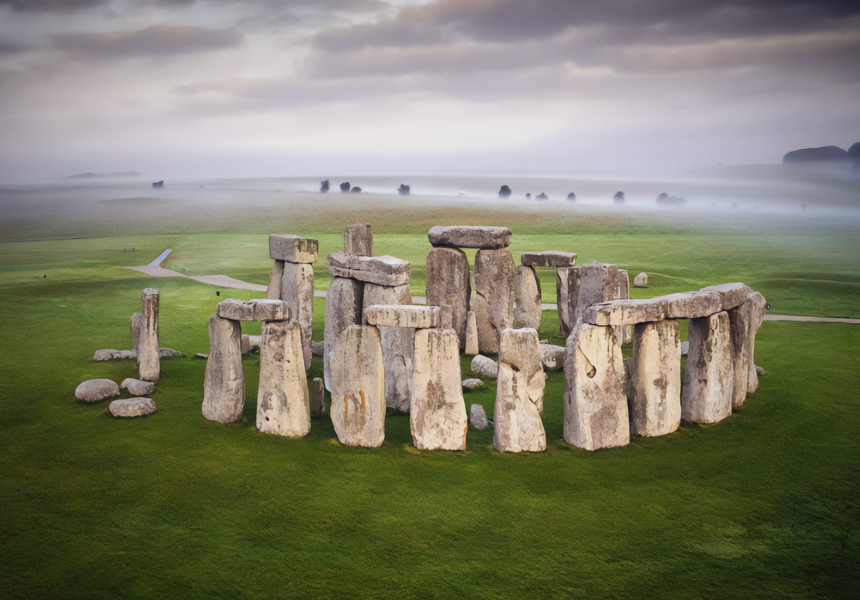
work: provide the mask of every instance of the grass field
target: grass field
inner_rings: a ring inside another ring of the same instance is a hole
[[[651,287],[633,293],[644,297],[738,279],[763,292],[777,313],[860,317],[860,229],[854,221],[730,215],[704,224],[696,215],[642,215],[568,210],[563,213],[437,207],[395,208],[369,197],[361,210],[292,211],[282,216],[270,198],[245,208],[224,203],[203,217],[176,225],[182,206],[123,219],[114,207],[45,223],[46,235],[38,236],[35,207],[3,220],[0,242],[0,479],[0,589],[4,598],[297,598],[855,598],[860,578],[860,325],[766,322],[758,335],[756,361],[768,372],[743,409],[714,427],[687,425],[668,437],[635,440],[626,448],[589,453],[562,443],[563,374],[549,374],[544,421],[550,448],[539,455],[502,455],[492,450],[492,430],[469,430],[467,452],[423,452],[412,447],[407,415],[388,414],[385,445],[375,450],[340,447],[329,420],[314,421],[310,436],[294,441],[258,433],[254,428],[258,356],[245,357],[247,400],[243,423],[223,425],[206,421],[200,413],[205,362],[191,357],[208,349],[206,320],[223,297],[252,298],[255,293],[214,288],[183,278],[154,279],[116,266],[148,263],[166,247],[175,249],[166,267],[195,275],[220,273],[265,284],[269,265],[266,235],[272,231],[317,236],[323,254],[340,248],[342,226],[358,218],[373,224],[376,251],[412,261],[414,294],[422,294],[427,227],[454,223],[508,225],[514,232],[512,251],[555,249],[579,252],[580,263],[597,260],[648,273]],[[119,380],[137,374],[135,362],[90,363],[96,348],[129,348],[128,316],[140,308],[140,291],[149,285],[161,289],[161,342],[186,354],[164,361],[154,397],[160,411],[144,419],[116,420],[104,404],[80,405],[72,394],[78,382],[97,376]],[[495,388],[491,380],[484,391],[466,393],[466,404],[481,403],[492,416]],[[545,312],[540,336],[559,344],[557,317]],[[552,271],[540,271],[545,301],[555,301]],[[322,299],[316,299],[314,339],[322,339]],[[329,278],[321,261],[316,264],[316,288],[326,289]],[[321,376],[321,359],[315,357],[310,376]]]

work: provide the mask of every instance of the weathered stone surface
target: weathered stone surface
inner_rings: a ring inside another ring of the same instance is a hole
[[[82,402],[92,403],[102,401],[120,395],[120,390],[118,385],[113,381],[109,379],[94,379],[85,381],[78,385],[75,391],[75,397]]]
[[[256,428],[261,432],[274,434],[292,438],[303,437],[310,432],[310,412],[309,399],[302,345],[302,329],[297,321],[268,321],[263,324],[262,331],[263,341],[260,348],[260,374],[257,401]]]
[[[284,268],[285,262],[281,260],[275,260],[272,268],[269,274],[269,280],[266,295],[266,299],[273,299],[277,300],[282,299],[281,295],[282,291]]]
[[[482,355],[475,355],[471,362],[471,371],[476,374],[482,376],[494,379],[497,377],[498,369],[498,364],[494,360]]]
[[[262,321],[289,320],[291,315],[290,309],[285,301],[272,299],[256,299],[245,301],[230,298],[222,301],[217,304],[216,315],[222,318],[238,321]]]
[[[580,273],[581,267],[574,266],[572,267],[559,267],[556,271],[557,310],[559,318],[561,335],[567,337],[575,324],[577,317],[577,307],[580,283]]]
[[[733,366],[732,347],[729,314],[724,311],[714,315],[690,320],[688,328],[689,350],[682,389],[682,418],[687,421],[702,423],[713,423],[718,422],[730,416],[732,409],[733,381]]]
[[[710,292],[700,291],[690,291],[692,292],[676,293],[652,298],[652,300],[661,300],[665,302],[666,308],[666,317],[676,319],[683,318],[687,319],[705,317],[722,311],[720,294],[715,291]]]
[[[630,285],[629,274],[627,270],[619,268],[617,271],[619,284],[619,299],[628,301]],[[633,329],[632,325],[622,325],[616,328],[616,334],[619,338],[622,344],[628,344],[632,341]]]
[[[409,411],[410,407],[415,329],[387,326],[378,326],[382,346],[385,374],[385,393],[387,406],[402,411]],[[411,295],[408,285],[391,287],[365,283],[363,302],[366,325],[370,323],[366,320],[367,308],[376,305],[407,305],[411,303]]]
[[[350,326],[362,323],[364,284],[352,279],[335,277],[331,282],[326,298],[324,320],[324,374],[326,390],[332,391],[331,382],[331,363],[338,337]]]
[[[525,266],[542,267],[570,267],[576,265],[576,253],[563,252],[559,251],[544,251],[542,252],[523,252],[521,255],[521,264]]]
[[[379,332],[375,327],[351,325],[338,337],[331,363],[331,419],[339,440],[343,444],[352,446],[379,447],[384,441],[385,400],[383,356]]]
[[[364,224],[357,222],[346,227],[344,234],[344,253],[359,256],[373,256],[373,240],[370,224]]]
[[[109,406],[109,410],[114,417],[129,418],[144,416],[151,414],[157,411],[157,407],[151,398],[142,397],[138,398],[121,399],[112,401]]]
[[[539,350],[544,370],[555,371],[564,369],[565,353],[565,349],[564,347],[543,343],[539,343]]]
[[[633,286],[639,288],[648,288],[648,276],[646,272],[641,272],[635,276],[633,282]]]
[[[472,310],[467,313],[464,352],[467,355],[477,355],[479,352],[477,323],[475,314]]]
[[[758,376],[760,367],[757,367],[754,362],[755,352],[755,341],[757,332],[762,324],[767,305],[765,298],[759,292],[753,292],[750,297],[753,304],[752,316],[750,321],[749,340],[749,368],[747,394],[753,394],[758,389]]]
[[[511,244],[511,230],[506,227],[482,226],[434,226],[428,232],[428,237],[431,245],[461,248],[495,249],[506,248]]]
[[[747,286],[740,282],[735,282],[708,286],[700,290],[704,292],[716,291],[720,295],[722,311],[726,311],[736,307],[743,303],[753,291]]]
[[[312,354],[310,345],[311,341],[313,320],[314,280],[313,267],[309,264],[285,263],[282,284],[281,297],[288,307],[292,319],[298,322],[301,328],[302,336],[303,359],[306,369],[310,369]]]
[[[463,251],[455,248],[431,248],[427,256],[425,275],[426,283],[426,305],[440,306],[449,304],[452,308],[453,327],[457,333],[460,346],[465,348],[466,321],[470,306],[471,287],[470,282],[470,270],[468,259]]]
[[[174,349],[161,347],[159,350],[159,354],[160,358],[169,358],[174,357],[183,356],[182,352]],[[130,352],[128,351],[120,351],[123,352]]]
[[[595,304],[591,306],[583,313],[582,320],[588,324],[603,326],[623,326],[646,322],[654,322],[663,320],[666,316],[666,306],[664,300],[656,299],[617,300]]]
[[[312,263],[316,261],[318,252],[318,240],[291,235],[271,234],[269,237],[269,244],[270,256],[272,259],[294,263]]]
[[[470,421],[473,427],[479,430],[485,429],[489,424],[489,422],[485,411],[482,405],[476,404],[472,404],[470,407]]]
[[[490,353],[498,352],[499,337],[504,329],[511,328],[513,324],[516,281],[516,272],[511,254],[505,247],[501,249],[481,249],[476,253],[474,279],[476,296],[472,301],[472,308],[476,315],[479,348],[481,352]],[[486,326],[487,321],[491,326],[491,332]],[[485,302],[479,302],[482,298]]]
[[[611,264],[595,263],[579,267],[579,278],[578,295],[571,325],[575,324],[578,319],[582,317],[586,310],[594,304],[622,299],[622,283],[616,266]]]
[[[248,335],[248,341],[250,352],[259,351],[262,343],[262,335]]]
[[[310,412],[311,418],[318,419],[322,418],[326,414],[325,401],[325,390],[323,378],[314,378],[311,383],[310,390]]]
[[[325,341],[311,341],[311,351],[314,356],[324,356],[325,350]]]
[[[135,311],[130,318],[130,331],[132,339],[132,347],[136,354],[139,349],[141,328],[143,327],[143,317],[141,313]]]
[[[157,381],[160,376],[159,336],[158,331],[159,305],[159,290],[151,288],[145,288],[142,295],[142,313],[139,346],[137,350],[137,356],[140,380]]]
[[[625,374],[621,346],[612,328],[579,323],[570,334],[566,346],[565,373],[564,438],[567,443],[589,450],[627,445],[629,441],[629,415],[625,390]]]
[[[365,256],[349,255],[343,252],[337,252],[328,255],[328,270],[335,277],[346,277],[373,284],[388,286],[396,286],[408,284],[411,276],[410,262],[387,255],[381,256]]]
[[[129,393],[134,396],[147,396],[153,393],[155,389],[155,385],[154,382],[147,381],[131,378],[125,378],[120,385],[120,389],[128,389]]]
[[[689,348],[689,341],[684,341],[682,342],[681,343],[681,355],[683,356],[687,356]]]
[[[246,334],[242,334],[240,338],[240,343],[241,353],[244,355],[250,353],[250,348],[251,350],[249,336]]]
[[[364,311],[364,317],[367,324],[377,326],[399,327],[420,329],[429,328],[438,328],[440,323],[441,309],[436,306],[398,305],[386,305],[377,304],[367,306]]]
[[[529,266],[521,266],[517,268],[514,316],[513,328],[527,328],[540,329],[542,306],[540,281],[533,267]]]
[[[116,349],[99,349],[95,351],[92,360],[95,362],[103,362],[115,360],[119,360],[121,351]]]
[[[241,420],[244,407],[244,378],[242,366],[241,343],[241,327],[238,321],[221,318],[216,315],[210,316],[209,325],[210,351],[205,370],[204,393],[202,412],[206,419],[223,423],[229,423]]]
[[[681,369],[679,328],[676,320],[665,320],[658,322],[636,324],[633,336],[633,356],[627,371],[628,378],[627,391],[631,434],[648,437],[665,435],[678,429],[681,417]]]
[[[766,303],[762,295],[754,291],[745,302],[729,311],[730,325],[733,354],[733,382],[732,405],[733,409],[743,406],[749,390],[751,378],[757,383],[753,359],[754,345],[755,336],[762,321],[762,311]]]
[[[444,304],[438,307],[440,309],[439,324],[438,328],[443,329],[454,329],[453,322],[454,324],[453,315],[453,307],[448,304]],[[459,335],[458,337],[458,344],[459,342]]]
[[[470,390],[479,388],[485,385],[483,381],[479,379],[475,378],[465,379],[462,383],[463,387]]]
[[[414,349],[414,363],[412,375],[412,399],[410,413],[410,425],[415,447],[428,450],[466,450],[467,418],[461,383],[459,344],[455,331],[448,329],[423,329],[415,332]]]
[[[538,345],[538,336],[535,329],[506,329],[501,334],[497,389],[494,413],[494,448],[501,452],[542,451],[546,449],[546,437],[540,416],[543,406],[543,395],[546,377],[543,371]]]

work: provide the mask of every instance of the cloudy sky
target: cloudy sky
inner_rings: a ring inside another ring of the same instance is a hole
[[[860,139],[860,5],[851,2],[762,0],[282,0],[0,0],[0,182],[48,181],[79,172],[141,171],[150,178],[509,172],[577,176],[591,173],[667,171],[699,165],[773,163],[794,148],[828,145],[847,147]]]

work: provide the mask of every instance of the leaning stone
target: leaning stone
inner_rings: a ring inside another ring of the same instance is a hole
[[[462,386],[466,389],[472,390],[484,387],[485,384],[482,380],[474,378],[465,379],[462,383]]]
[[[716,291],[706,292],[704,290],[671,294],[657,297],[651,299],[665,301],[667,318],[678,319],[688,319],[706,317],[721,311],[722,304],[720,296]]]
[[[466,450],[467,418],[461,383],[459,345],[456,333],[450,329],[423,329],[415,332],[414,351],[414,365],[412,375],[412,399],[410,411],[410,426],[415,448],[429,450]]]
[[[216,315],[210,316],[209,325],[210,351],[205,370],[204,393],[202,412],[206,419],[223,423],[231,423],[241,420],[245,402],[244,393],[245,392],[241,350],[241,327],[238,321],[221,318]]]
[[[681,416],[681,376],[679,326],[676,320],[665,320],[658,322],[636,324],[633,337],[633,358],[627,371],[628,377],[627,389],[631,434],[648,437],[665,435],[679,429]]]
[[[132,339],[132,346],[136,353],[139,349],[141,330],[143,326],[143,317],[141,313],[135,311],[130,318],[130,331]]]
[[[310,345],[311,341],[313,321],[314,277],[313,267],[309,264],[285,263],[284,271],[282,280],[281,297],[288,307],[292,319],[298,322],[301,328],[302,338],[303,358],[306,369],[309,369],[311,365],[312,353]]]
[[[404,412],[409,411],[410,407],[415,329],[380,325],[379,330],[382,347],[385,372],[385,393],[387,406]],[[411,303],[411,295],[408,285],[390,287],[367,283],[364,289],[363,304],[364,308],[363,312],[366,316],[366,309],[374,305],[407,305]],[[367,320],[365,315],[365,324],[370,324]]]
[[[257,299],[246,301],[234,299],[226,299],[217,305],[216,314],[222,318],[239,321],[264,321],[289,320],[291,314],[287,303],[282,300],[264,299]]]
[[[260,370],[257,403],[256,426],[260,432],[269,433],[291,438],[303,437],[310,432],[310,414],[309,397],[303,356],[301,327],[297,321],[268,321],[263,324],[262,331],[263,340],[260,350]]]
[[[121,358],[119,350],[113,349],[100,349],[95,351],[92,360],[95,362],[103,362],[115,360],[119,360]]]
[[[498,364],[488,357],[481,355],[475,355],[471,362],[471,371],[475,374],[494,379],[497,377],[498,371]]]
[[[558,312],[560,327],[560,334],[566,338],[569,334],[576,322],[577,314],[577,307],[580,283],[580,273],[581,267],[571,266],[573,267],[560,267],[556,269],[557,312]]]
[[[641,272],[635,276],[633,282],[633,286],[639,288],[648,288],[648,276],[646,272]]]
[[[428,237],[431,245],[460,248],[496,249],[509,247],[511,240],[511,230],[506,227],[480,226],[434,226],[428,232]]]
[[[729,316],[727,312],[721,312],[714,315],[690,320],[688,327],[690,344],[682,389],[682,418],[687,421],[702,423],[716,423],[730,416],[732,411],[733,379],[732,347]]]
[[[546,449],[546,437],[540,416],[543,406],[543,394],[546,380],[538,349],[538,336],[535,329],[506,329],[501,334],[497,390],[494,413],[494,448],[500,452],[542,451]]]
[[[323,379],[319,378],[314,378],[311,383],[310,390],[310,412],[311,418],[318,419],[322,418],[326,414],[325,401],[325,389]]]
[[[168,348],[159,348],[159,354],[160,358],[169,358],[183,356],[182,352],[174,349]],[[127,351],[121,351],[124,352],[129,352]]]
[[[427,328],[439,328],[441,311],[439,307],[435,306],[401,305],[380,305],[376,304],[365,307],[364,317],[367,324],[377,326],[400,327],[420,329]]]
[[[129,393],[134,396],[147,396],[153,393],[155,389],[155,385],[153,382],[130,378],[125,378],[120,385],[120,389],[128,389]]]
[[[373,256],[373,239],[370,225],[357,222],[346,227],[344,234],[344,253],[360,256]]]
[[[666,317],[666,303],[659,299],[638,299],[636,300],[617,300],[595,304],[589,307],[582,316],[583,321],[592,325],[607,326],[620,326],[633,325],[639,323],[663,321]]]
[[[479,430],[485,429],[489,424],[489,422],[485,411],[482,405],[476,404],[472,404],[470,407],[470,422],[472,426]]]
[[[118,385],[113,381],[109,379],[94,379],[85,381],[78,385],[75,391],[75,397],[82,402],[93,403],[105,400],[120,395],[120,390]]]
[[[324,377],[326,388],[332,392],[331,381],[331,362],[338,338],[350,325],[362,324],[362,316],[364,284],[352,279],[336,277],[332,279],[326,298],[324,318]]]
[[[281,294],[284,268],[285,262],[281,260],[275,260],[272,268],[270,271],[266,295],[266,299],[282,299]]]
[[[142,295],[142,322],[139,345],[137,356],[139,371],[139,378],[150,381],[157,381],[160,376],[159,338],[158,329],[159,307],[159,290],[151,288],[145,288]]]
[[[513,324],[516,281],[516,272],[511,254],[505,247],[501,249],[481,249],[476,253],[474,279],[476,296],[473,302],[478,328],[478,341],[481,352],[490,353],[498,352],[499,337],[504,329],[511,328]],[[492,331],[488,331],[486,326],[487,319],[492,327]],[[487,304],[479,302],[482,298]]]
[[[478,338],[477,323],[475,313],[472,311],[467,312],[464,354],[473,356],[479,354]]]
[[[339,442],[351,446],[378,447],[384,442],[385,401],[383,356],[379,333],[376,327],[353,325],[345,330],[337,340],[331,363],[330,383],[332,388],[330,414]]]
[[[523,252],[521,255],[521,264],[525,266],[542,267],[570,267],[576,265],[576,253],[563,252],[559,251],[545,251],[543,252]]]
[[[754,291],[744,303],[729,311],[731,335],[733,351],[733,388],[732,405],[733,409],[741,407],[744,403],[749,390],[751,380],[754,376],[757,384],[753,359],[755,335],[762,322],[762,311],[766,303],[762,295]]]
[[[755,392],[758,387],[758,376],[760,367],[757,367],[754,362],[755,356],[755,341],[757,332],[762,324],[767,305],[765,298],[758,292],[753,292],[750,296],[750,300],[753,304],[752,316],[750,320],[749,343],[749,369],[747,391],[750,394]]]
[[[478,294],[471,299],[472,314],[474,314],[475,321],[477,342],[479,351],[490,353],[498,353],[498,336],[491,319],[490,308],[489,304],[486,298]]]
[[[706,292],[715,291],[720,294],[722,311],[726,311],[736,307],[743,303],[753,291],[747,286],[740,282],[715,285],[706,287],[700,290]]]
[[[151,414],[157,411],[157,407],[152,399],[143,397],[139,398],[134,398],[115,400],[110,403],[109,410],[114,417],[129,418],[144,416]]]
[[[270,234],[269,239],[269,244],[270,256],[272,259],[294,263],[312,263],[316,261],[318,252],[318,240],[291,235]]]
[[[452,306],[453,327],[457,332],[460,346],[465,348],[465,338],[466,320],[470,305],[471,286],[470,281],[470,269],[468,259],[463,251],[456,248],[434,248],[428,252],[425,272],[427,305],[439,306],[448,305]]]
[[[527,328],[540,329],[542,303],[540,282],[533,266],[520,266],[517,270],[516,278],[515,297],[514,320],[513,324],[514,328]]]
[[[565,348],[560,346],[552,345],[545,343],[539,343],[539,350],[544,369],[551,371],[563,370],[565,357]]]
[[[566,345],[565,372],[564,438],[567,443],[589,450],[628,445],[630,432],[627,400],[624,389],[626,376],[620,344],[612,328],[579,323],[571,333]]]
[[[411,276],[410,262],[387,255],[381,256],[363,256],[349,255],[342,252],[336,252],[328,255],[328,270],[334,277],[346,277],[373,284],[388,286],[396,286],[408,284]]]
[[[324,356],[325,341],[311,341],[311,351],[314,356]]]

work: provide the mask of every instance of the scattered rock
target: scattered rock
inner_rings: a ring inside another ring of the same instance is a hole
[[[471,362],[471,369],[473,373],[489,378],[496,379],[498,371],[498,366],[496,362],[485,356],[479,354],[475,356]]]
[[[116,360],[120,359],[120,351],[115,349],[100,349],[95,351],[92,360],[95,362],[102,362]]]
[[[93,403],[119,396],[120,392],[119,386],[113,381],[109,379],[93,379],[85,381],[78,385],[75,391],[75,397],[82,402]]]
[[[634,287],[641,288],[648,288],[648,276],[646,272],[641,272],[634,277],[633,283]]]
[[[470,422],[472,426],[479,430],[485,429],[489,424],[489,422],[485,410],[482,405],[476,404],[472,404],[470,407]]]
[[[155,383],[153,382],[130,378],[125,378],[120,385],[120,389],[128,389],[129,393],[134,396],[147,396],[155,391]]]
[[[472,390],[483,387],[485,385],[483,381],[479,379],[474,378],[465,379],[462,383],[462,386],[466,389]]]
[[[115,400],[110,403],[109,410],[114,417],[130,418],[144,416],[154,413],[158,409],[152,399],[143,397],[144,398],[134,398]]]

